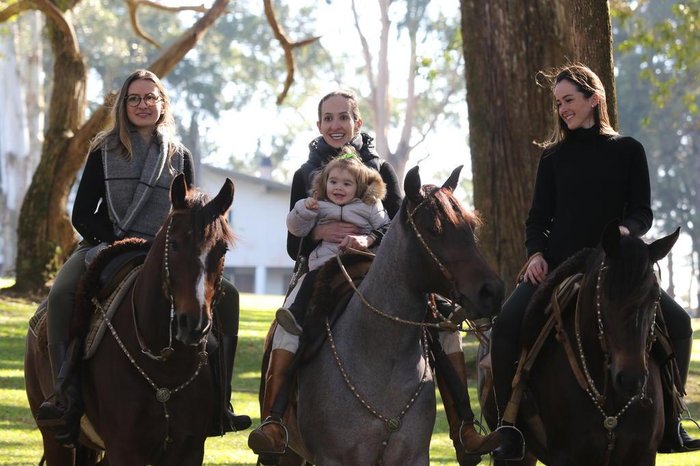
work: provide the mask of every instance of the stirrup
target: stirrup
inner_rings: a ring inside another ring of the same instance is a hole
[[[469,424],[473,425],[475,427],[475,431],[480,435],[485,436],[484,432],[486,432],[486,428],[480,422],[475,419],[470,422],[466,422],[463,418],[459,427],[459,441],[464,450],[466,447],[464,444],[463,439],[462,432],[465,426]]]
[[[696,428],[700,430],[700,424],[688,414],[687,417],[683,417],[679,419],[676,428],[676,432],[680,447],[680,452],[696,451],[700,449],[700,446],[692,447],[686,446],[686,441],[688,440],[700,443],[700,439],[692,439],[685,429],[682,424],[683,421],[689,421],[693,423]],[[685,439],[683,433],[686,438]]]
[[[524,459],[526,450],[524,437],[521,431],[514,425],[502,425],[495,430],[501,433],[503,440],[503,444],[492,452],[492,456],[494,460],[509,461],[520,461]],[[518,451],[512,451],[518,447]],[[511,451],[506,451],[509,447]],[[515,445],[517,443],[520,445]]]
[[[271,460],[278,456],[285,454],[287,450],[289,442],[289,435],[288,430],[282,421],[268,416],[257,428],[253,430],[249,436],[248,445],[254,453],[260,456],[271,457]],[[281,451],[266,451],[254,448],[255,440],[255,436],[259,435],[268,438],[267,434],[262,431],[263,427],[270,424],[276,424],[281,427],[284,433],[284,439],[283,446]],[[253,438],[253,445],[251,445],[251,438]]]

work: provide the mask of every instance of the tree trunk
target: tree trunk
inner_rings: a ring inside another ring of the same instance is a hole
[[[26,189],[24,168],[28,155],[28,144],[20,74],[15,41],[18,26],[14,24],[0,30],[0,54],[3,58],[0,67],[0,74],[3,85],[0,89],[0,108],[4,109],[0,116],[0,277],[11,272],[15,261],[17,236],[16,227],[21,200]]]
[[[530,206],[535,173],[541,150],[533,144],[533,140],[544,140],[553,125],[552,91],[536,86],[535,79],[537,71],[561,65],[571,61],[581,61],[600,73],[604,83],[612,82],[612,48],[606,0],[569,1],[533,0],[514,2],[507,0],[461,0],[463,40],[475,206],[485,220],[481,235],[481,243],[489,260],[510,288],[526,258],[524,243],[524,223]],[[596,47],[582,46],[592,38],[596,39]],[[609,89],[609,99],[614,103],[614,89]],[[584,10],[597,12],[583,15],[575,13]],[[597,24],[605,24],[608,28],[592,27]],[[596,30],[590,37],[585,35],[592,29]]]

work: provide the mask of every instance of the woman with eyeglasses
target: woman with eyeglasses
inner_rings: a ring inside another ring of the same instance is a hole
[[[103,248],[120,239],[133,237],[152,240],[170,212],[171,204],[169,194],[170,184],[176,175],[183,173],[189,186],[195,182],[192,155],[177,139],[169,99],[161,80],[149,70],[137,70],[126,79],[113,106],[111,125],[96,136],[91,145],[73,207],[72,223],[83,239],[58,273],[48,296],[47,330],[49,355],[54,381],[54,393],[40,406],[36,423],[53,429],[57,441],[67,446],[76,444],[79,431],[79,420],[83,410],[80,390],[79,367],[81,340],[70,335],[70,324],[74,309],[77,285],[87,266]],[[224,294],[213,311],[221,323],[222,333],[219,350],[210,354],[212,372],[226,372],[214,374],[221,415],[215,418],[208,435],[220,435],[228,431],[246,429],[251,423],[249,416],[237,416],[229,409],[231,389],[230,384],[237,342],[239,310],[238,292],[232,284],[223,279]]]

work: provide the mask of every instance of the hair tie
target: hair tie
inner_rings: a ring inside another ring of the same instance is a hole
[[[336,157],[339,159],[349,159],[357,156],[354,153],[350,152],[346,152]]]

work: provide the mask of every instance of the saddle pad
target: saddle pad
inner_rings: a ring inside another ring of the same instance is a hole
[[[39,329],[42,321],[45,317],[47,313],[48,305],[48,300],[44,300],[38,307],[35,313],[29,320],[29,330],[31,331],[35,338],[39,338]]]
[[[138,266],[130,271],[119,285],[114,290],[106,300],[100,302],[93,299],[93,304],[102,308],[110,321],[125,296],[138,276],[142,266]],[[102,313],[96,309],[92,316],[90,328],[85,339],[84,352],[83,359],[88,359],[93,356],[104,334],[107,327],[104,321]]]

